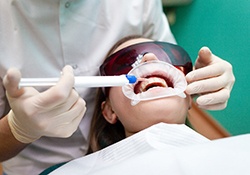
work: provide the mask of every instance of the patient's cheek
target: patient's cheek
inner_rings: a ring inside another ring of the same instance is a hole
[[[110,89],[110,93],[109,98],[112,104],[121,109],[123,108],[127,108],[129,104],[130,107],[131,106],[130,102],[131,100],[129,99],[123,94],[122,89],[121,87],[113,87]]]

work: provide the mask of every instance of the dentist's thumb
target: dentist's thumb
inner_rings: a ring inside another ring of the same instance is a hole
[[[8,96],[13,98],[17,98],[23,94],[23,89],[20,89],[19,87],[19,83],[21,78],[21,74],[19,70],[15,68],[9,68],[7,72],[3,79],[3,84],[6,90],[6,92]]]

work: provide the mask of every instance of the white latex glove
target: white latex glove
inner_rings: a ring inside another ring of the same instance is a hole
[[[195,64],[194,70],[187,74],[186,78],[189,85],[187,86],[186,93],[191,95],[198,94],[200,95],[196,100],[197,105],[201,108],[209,110],[218,110],[223,109],[227,106],[227,102],[230,96],[231,91],[235,81],[235,78],[232,69],[232,65],[226,61],[221,59],[213,54],[208,47],[204,47],[199,50],[198,57]]]
[[[78,93],[72,88],[74,84],[74,77],[72,68],[69,66],[65,66],[63,70],[61,78],[57,84],[46,91],[40,93],[35,89],[31,87],[27,87],[19,89],[18,86],[21,76],[20,72],[16,69],[9,69],[3,80],[6,90],[6,94],[12,110],[8,113],[8,120],[12,133],[17,140],[24,143],[29,143],[38,139],[42,136],[67,138],[75,132],[86,110],[85,101],[79,97]]]

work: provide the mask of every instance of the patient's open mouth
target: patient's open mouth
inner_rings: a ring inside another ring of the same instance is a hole
[[[172,87],[173,89],[173,83],[171,79],[166,76],[160,75],[149,75],[151,76],[141,77],[141,81],[138,82],[134,87],[134,93],[136,94],[140,93],[145,92],[150,89],[156,87],[164,87],[162,88]]]

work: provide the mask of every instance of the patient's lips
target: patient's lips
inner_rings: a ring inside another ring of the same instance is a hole
[[[165,88],[169,87],[173,87],[173,83],[172,82],[168,77],[161,75],[153,75],[142,78],[139,78],[139,81],[141,81],[137,83],[134,88],[134,93],[136,94],[140,93],[145,92],[151,88],[157,87],[161,87]]]

